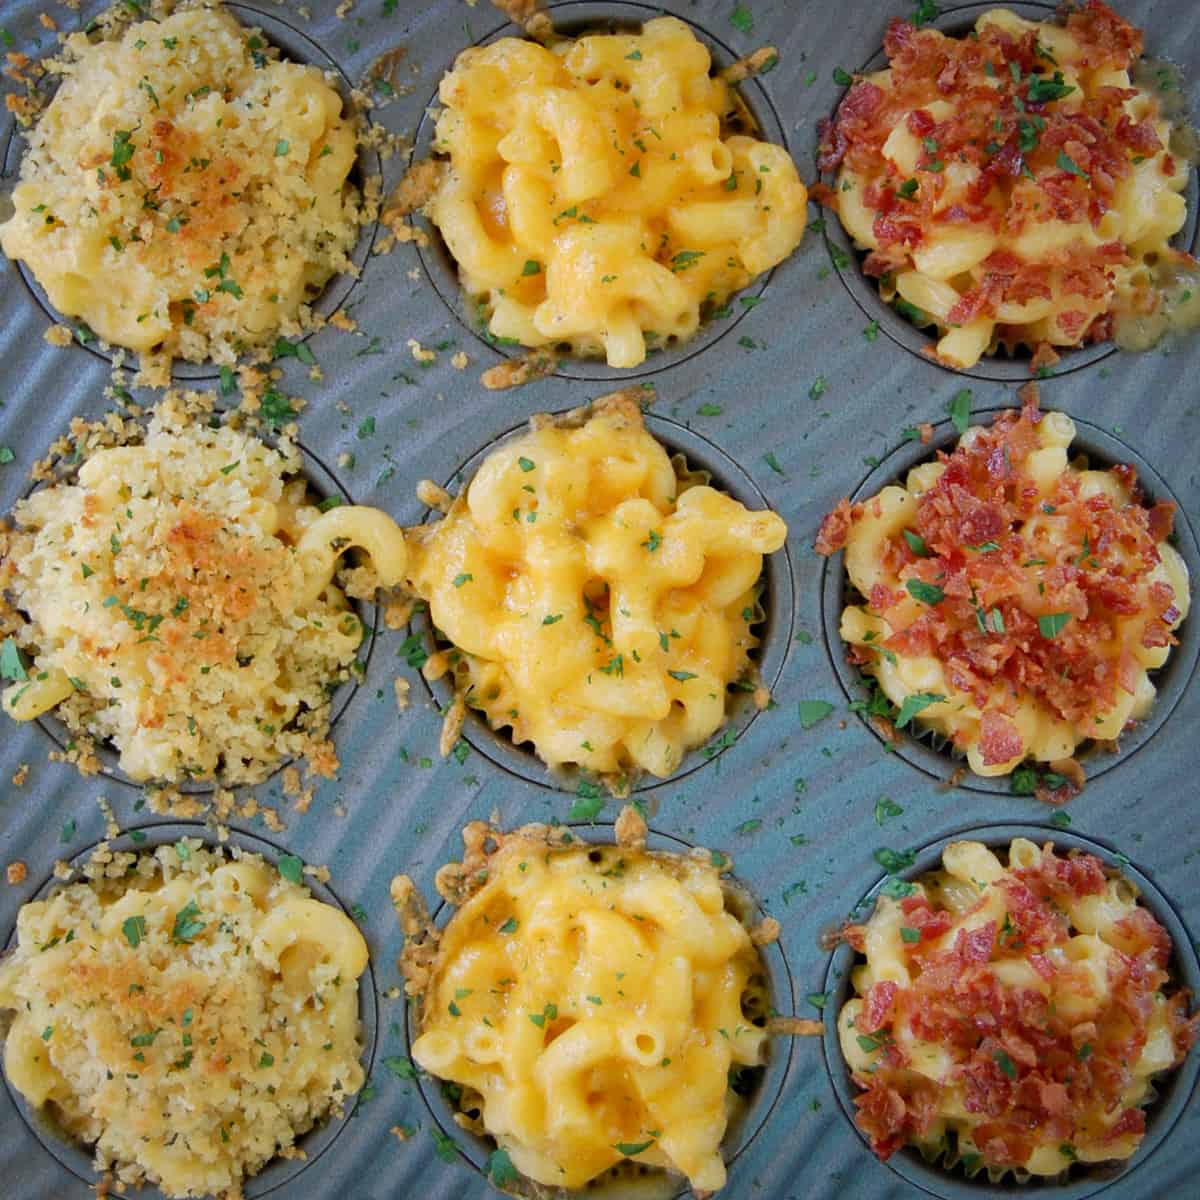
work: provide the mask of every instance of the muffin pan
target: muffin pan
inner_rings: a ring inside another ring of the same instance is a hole
[[[873,851],[935,845],[968,829],[1007,841],[1012,824],[1034,838],[1118,850],[1176,940],[1184,983],[1197,984],[1192,942],[1200,926],[1195,879],[1200,840],[1185,812],[1197,768],[1196,616],[1184,626],[1151,718],[1114,756],[1096,759],[1064,833],[1039,802],[994,783],[944,786],[953,762],[911,738],[893,755],[848,705],[857,695],[836,635],[841,559],[828,563],[811,549],[822,516],[840,497],[872,490],[953,437],[946,406],[960,388],[971,388],[974,416],[1014,403],[1024,364],[992,362],[964,376],[910,352],[903,321],[873,297],[834,220],[812,206],[811,219],[826,218],[792,257],[746,292],[761,302],[714,321],[693,343],[654,354],[637,370],[620,375],[597,363],[565,362],[558,375],[509,392],[486,392],[478,376],[503,356],[472,331],[442,250],[403,244],[387,257],[369,254],[374,228],[359,241],[360,280],[335,282],[327,296],[357,323],[354,334],[328,328],[308,338],[324,380],[294,358],[281,361],[283,390],[308,402],[298,422],[316,487],[384,508],[405,525],[426,519],[413,491],[422,477],[460,485],[481,454],[536,413],[565,411],[626,382],[654,385],[649,428],[751,506],[772,506],[790,525],[787,549],[769,559],[761,658],[777,707],[735,716],[730,744],[691,756],[676,776],[638,790],[661,844],[701,844],[732,855],[735,874],[784,928],[772,982],[780,1009],[834,1023],[836,1002],[811,1008],[804,997],[841,986],[843,963],[820,945],[880,877]],[[358,918],[373,955],[363,986],[370,1081],[350,1117],[310,1136],[308,1162],[276,1164],[247,1186],[247,1194],[378,1200],[393,1196],[484,1200],[481,1147],[454,1126],[430,1082],[399,1078],[383,1064],[408,1052],[410,1032],[396,962],[402,939],[387,895],[390,876],[405,870],[429,896],[437,867],[459,856],[461,826],[496,812],[504,826],[570,817],[576,783],[550,777],[533,758],[478,722],[467,726],[464,753],[439,760],[440,693],[425,686],[403,647],[422,626],[392,632],[376,616],[366,672],[334,732],[342,767],[338,780],[320,783],[308,813],[296,813],[277,776],[243,794],[276,811],[286,828],[270,833],[260,818],[230,820],[231,840],[260,847],[256,839],[332,870],[331,890]],[[721,65],[768,42],[781,53],[777,67],[740,90],[767,136],[785,143],[811,182],[818,120],[832,111],[842,91],[832,74],[872,62],[891,16],[912,16],[914,0],[799,6],[723,0],[666,0],[660,5],[587,2],[550,5],[566,28],[638,21],[666,11],[692,24]],[[881,1199],[922,1193],[966,1198],[990,1190],[904,1158],[879,1165],[846,1117],[845,1072],[831,1042],[781,1042],[746,1123],[730,1132],[728,1197]],[[1141,357],[1099,348],[1066,356],[1042,387],[1042,404],[1077,420],[1080,446],[1097,459],[1133,462],[1151,495],[1179,502],[1179,546],[1196,575],[1200,562],[1189,516],[1200,510],[1200,475],[1194,462],[1200,339]],[[427,146],[436,84],[459,50],[513,30],[488,2],[361,0],[340,20],[333,0],[257,2],[229,6],[291,54],[359,81],[382,55],[402,45],[393,99],[370,114],[385,131]],[[44,732],[5,721],[0,739],[0,864],[27,863],[26,881],[0,888],[0,940],[59,858],[72,859],[103,837],[102,795],[125,830],[153,821],[139,790],[47,761]],[[15,457],[0,469],[0,510],[7,512],[28,487],[26,470],[76,414],[94,418],[107,409],[108,360],[78,344],[55,350],[42,341],[51,319],[12,262],[0,263],[0,349],[7,386],[0,398],[0,441]],[[1200,1165],[1195,1056],[1161,1088],[1144,1149],[1125,1168],[1035,1190],[1042,1196],[1188,1195]],[[35,1131],[6,1087],[0,1090],[0,1169],[15,1200],[89,1197],[87,1156]],[[1145,30],[1148,51],[1181,60],[1185,80],[1200,68],[1200,8],[1174,0],[1118,0],[1119,12]],[[45,0],[1,0],[0,25],[27,54],[45,53],[52,39],[36,20]],[[22,145],[5,116],[0,145],[8,143],[0,198],[14,183]],[[944,6],[939,26],[965,28],[984,5]],[[63,29],[86,25],[101,7],[85,0],[79,13],[51,8]],[[904,441],[902,430],[927,421],[937,425],[933,447]],[[382,162],[386,189],[396,184],[408,161],[402,153]],[[606,802],[594,836],[607,841],[618,804]],[[434,364],[415,362],[408,339],[437,350]],[[411,682],[409,708],[397,711],[395,678]],[[177,826],[152,825],[147,840],[178,837]],[[215,371],[187,367],[176,378],[215,380]],[[8,783],[23,762],[31,765],[23,787]],[[1196,230],[1195,180],[1187,235]]]

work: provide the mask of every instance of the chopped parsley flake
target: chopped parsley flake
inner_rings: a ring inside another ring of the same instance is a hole
[[[834,711],[834,705],[824,700],[814,699],[800,701],[798,708],[799,718],[802,729],[806,730],[810,729],[828,717]]]
[[[943,694],[933,693],[911,693],[905,697],[896,722],[896,729],[902,729],[909,725],[913,718],[925,709],[935,704],[944,702],[946,698]]]
[[[1052,640],[1062,631],[1071,619],[1071,613],[1062,612],[1043,615],[1038,618],[1039,631],[1044,638]]]
[[[290,854],[281,856],[277,864],[278,873],[286,880],[294,884],[300,884],[303,876],[303,861],[298,857]]]
[[[947,407],[953,425],[960,435],[965,433],[969,425],[972,394],[971,390],[964,388],[957,392]]]
[[[941,603],[945,594],[941,587],[915,578],[911,578],[906,581],[906,589],[913,598],[925,604],[932,606]]]

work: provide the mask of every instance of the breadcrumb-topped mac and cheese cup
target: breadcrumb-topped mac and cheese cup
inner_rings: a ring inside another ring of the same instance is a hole
[[[9,1017],[3,1057],[6,1080],[32,1109],[51,1115],[56,1128],[93,1150],[95,1170],[120,1192],[127,1186],[157,1186],[167,1197],[240,1196],[242,1184],[278,1155],[302,1157],[301,1136],[321,1122],[339,1115],[364,1082],[358,988],[368,960],[367,946],[354,924],[339,908],[314,898],[303,882],[300,860],[284,856],[275,867],[253,853],[209,847],[194,837],[141,854],[112,851],[103,843],[75,879],[19,909],[15,945],[0,963],[0,1010]]]
[[[13,527],[0,530],[3,708],[6,717],[26,722],[53,711],[81,744],[111,743],[127,776],[138,781],[219,780],[228,784],[260,781],[287,757],[304,757],[311,771],[331,777],[339,764],[328,735],[331,690],[350,677],[364,630],[343,586],[334,581],[343,553],[362,551],[370,565],[342,571],[342,583],[361,598],[402,581],[406,558],[403,535],[393,521],[378,509],[320,501],[308,491],[297,446],[284,437],[273,447],[229,421],[213,426],[210,396],[168,394],[144,424],[117,418],[78,434],[79,466],[16,504]],[[92,751],[80,749],[77,760],[84,771],[97,769]]]
[[[283,61],[257,30],[243,28],[226,8],[199,6],[131,24],[111,16],[102,22],[99,41],[82,32],[65,37],[59,89],[31,129],[13,200],[15,212],[0,228],[0,245],[8,258],[24,261],[59,313],[86,326],[100,340],[167,363],[173,358],[231,363],[243,352],[268,350],[280,335],[295,335],[312,326],[310,306],[333,275],[354,270],[349,256],[367,213],[358,190],[347,180],[357,155],[357,134],[337,89],[317,67]]]

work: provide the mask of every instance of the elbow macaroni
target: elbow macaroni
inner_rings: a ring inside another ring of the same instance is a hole
[[[995,1180],[1008,1168],[1048,1177],[1066,1172],[1073,1163],[1128,1158],[1138,1146],[1155,1074],[1179,1065],[1195,1037],[1182,994],[1164,994],[1171,947],[1164,930],[1139,903],[1132,883],[1106,874],[1093,856],[1060,859],[1052,848],[1018,838],[1008,848],[1007,863],[981,842],[953,842],[944,850],[942,868],[911,884],[893,879],[866,925],[847,932],[864,959],[850,974],[855,994],[838,1013],[841,1050],[859,1088],[858,1122],[884,1159],[905,1142],[974,1174],[981,1162]]]
[[[119,878],[104,868],[40,901],[24,904],[17,918],[17,947],[0,965],[0,1008],[16,1011],[3,1051],[7,1079],[35,1109],[51,1106],[66,1133],[94,1148],[96,1170],[114,1172],[122,1185],[155,1184],[170,1196],[233,1194],[278,1151],[289,1152],[300,1135],[341,1107],[364,1083],[358,1015],[358,980],[367,965],[367,945],[351,920],[251,854],[230,858],[188,839],[145,856],[118,855]]]
[[[354,546],[369,555],[376,581],[390,587],[402,581],[407,555],[402,533],[392,520],[375,509],[346,505],[321,513],[308,496],[295,449],[285,442],[278,451],[231,427],[214,429],[171,398],[156,410],[148,428],[128,431],[142,442],[91,450],[75,480],[40,489],[16,507],[19,528],[8,536],[3,582],[29,622],[18,636],[34,657],[27,669],[16,656],[2,706],[13,719],[30,720],[53,709],[78,733],[113,742],[124,770],[136,780],[217,776],[236,782],[263,778],[282,756],[306,754],[313,769],[328,773],[337,762],[324,736],[328,721],[328,686],[346,679],[362,636],[361,624],[333,578],[340,554]]]
[[[955,464],[955,485],[938,489],[948,461],[924,463],[910,471],[903,486],[891,485],[856,508],[845,541],[845,567],[850,584],[868,602],[844,607],[839,631],[888,698],[910,720],[949,739],[979,776],[1007,775],[1027,759],[1046,764],[1069,758],[1087,740],[1116,740],[1129,723],[1145,718],[1157,693],[1148,673],[1163,666],[1190,605],[1188,568],[1179,552],[1161,535],[1151,535],[1131,481],[1116,470],[1081,469],[1067,460],[1076,425],[1062,413],[1047,413],[1031,429],[1032,442],[1017,450],[1016,434],[1006,433],[1003,453],[1033,502],[966,546],[925,545],[923,511],[936,512],[956,488],[976,488],[968,502],[984,509],[990,494],[976,481],[960,485],[962,470]],[[1092,573],[1100,590],[1112,580],[1133,587],[1132,603],[1119,602],[1102,591],[1090,594],[1089,617],[1104,623],[1089,650],[1105,665],[1100,674],[1120,680],[1114,691],[1064,712],[1059,697],[1039,690],[1000,668],[989,675],[980,663],[1010,636],[1031,636],[1039,646],[1070,633],[1079,616],[1053,610],[1064,603],[1049,583],[1081,568]],[[1078,519],[1102,501],[1116,520],[1130,520],[1141,540],[1124,546],[1118,539],[1093,547]],[[920,568],[926,560],[938,567],[923,574],[943,580],[956,554],[966,555],[966,581],[954,596],[969,597],[965,614],[953,609],[949,591],[931,607]],[[1006,748],[992,751],[983,728],[989,709],[1011,723]],[[965,432],[950,464],[961,458],[984,432],[976,427]],[[941,619],[956,629],[955,638],[923,634],[927,623]],[[1003,555],[1012,569],[994,578],[987,573]],[[1164,623],[1163,637],[1147,636],[1157,617]],[[1163,586],[1170,592],[1165,604],[1153,600]]]
[[[760,618],[755,596],[764,554],[780,549],[787,534],[783,521],[772,512],[751,512],[713,487],[680,477],[667,452],[645,429],[637,402],[618,393],[589,410],[583,422],[541,419],[530,432],[492,452],[444,518],[409,531],[409,586],[429,603],[432,622],[455,647],[454,670],[467,703],[483,711],[494,728],[511,726],[514,742],[532,741],[540,757],[552,766],[571,762],[607,775],[635,768],[665,777],[677,768],[685,751],[704,742],[725,720],[728,688],[748,672],[756,640],[750,629]]]
[[[298,333],[309,319],[307,307],[334,273],[353,269],[347,256],[363,218],[357,193],[346,181],[356,156],[356,136],[338,94],[315,67],[278,61],[262,39],[221,9],[197,8],[128,27],[118,40],[91,41],[81,32],[66,38],[70,70],[32,134],[13,199],[16,213],[0,228],[0,244],[9,258],[25,260],[60,314],[82,319],[102,340],[143,352],[230,363],[246,347],[270,347],[280,333]]]
[[[485,883],[460,907],[443,933],[421,1005],[420,1030],[411,1053],[423,1070],[464,1088],[462,1107],[479,1107],[481,1125],[523,1174],[544,1185],[578,1188],[626,1159],[683,1173],[696,1191],[715,1191],[726,1182],[720,1147],[730,1110],[730,1070],[765,1062],[767,993],[762,963],[745,927],[727,908],[719,871],[707,859],[574,844],[556,848],[516,833],[488,861]]]
[[[735,102],[728,84],[711,76],[709,54],[681,20],[665,17],[647,21],[641,34],[587,36],[551,49],[512,37],[463,52],[442,82],[435,149],[450,156],[446,173],[426,209],[460,267],[464,289],[481,303],[491,335],[532,347],[565,344],[580,354],[604,354],[610,366],[631,368],[644,360],[648,345],[688,339],[698,329],[702,306],[717,306],[794,251],[805,229],[807,193],[787,152],[780,147],[722,130]]]
[[[1101,6],[1093,5],[1064,26],[1027,20],[1001,7],[982,14],[970,39],[956,40],[930,28],[918,31],[900,55],[903,65],[876,72],[857,83],[825,148],[840,164],[830,203],[858,248],[871,254],[883,297],[912,321],[938,330],[933,356],[950,367],[968,369],[999,344],[1053,350],[1108,336],[1110,313],[1145,311],[1157,262],[1172,255],[1168,244],[1186,220],[1187,165],[1170,152],[1171,128],[1153,91],[1130,80],[1141,36]],[[1087,36],[1109,17],[1131,34],[1130,47],[1117,54]],[[1022,74],[1022,55],[1033,38],[1034,70]],[[1093,153],[1091,171],[1070,157]],[[1150,307],[1167,305],[1165,294]]]

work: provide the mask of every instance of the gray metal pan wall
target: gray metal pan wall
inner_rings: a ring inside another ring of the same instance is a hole
[[[757,287],[763,303],[721,324],[692,349],[651,360],[630,378],[656,385],[655,432],[715,466],[732,459],[730,485],[747,496],[759,491],[792,529],[768,625],[778,707],[747,723],[724,753],[689,760],[683,776],[642,791],[661,834],[730,851],[739,875],[781,922],[789,975],[775,971],[779,1008],[806,1011],[805,994],[824,991],[830,959],[817,942],[881,877],[874,850],[915,848],[969,827],[1017,821],[1056,834],[1039,802],[977,787],[939,787],[950,766],[919,751],[890,755],[847,703],[822,561],[810,549],[821,515],[900,448],[906,425],[944,421],[947,401],[966,385],[978,410],[1012,403],[1016,382],[954,376],[894,341],[886,314],[863,311],[851,291],[856,267],[838,268],[823,237],[809,234],[799,252]],[[392,998],[400,940],[386,885],[403,868],[430,891],[435,868],[458,853],[460,826],[497,808],[505,824],[567,816],[573,799],[476,724],[465,761],[436,759],[440,717],[426,688],[398,652],[406,634],[380,631],[364,679],[337,726],[341,779],[321,786],[308,815],[288,814],[277,776],[254,793],[286,815],[283,834],[235,820],[235,828],[332,869],[335,896],[365,910],[378,1014],[370,1097],[302,1173],[271,1174],[248,1190],[309,1198],[484,1197],[488,1185],[464,1157],[447,1164],[436,1155],[433,1120],[415,1085],[391,1076],[381,1059],[406,1052],[404,1001]],[[286,364],[291,390],[307,398],[301,439],[356,501],[379,505],[407,523],[423,516],[412,490],[422,476],[448,482],[468,459],[535,412],[568,408],[607,391],[606,370],[573,364],[560,375],[509,393],[486,393],[478,372],[499,359],[444,304],[445,274],[434,253],[405,247],[371,260],[346,300],[363,336],[324,331],[310,341],[326,380],[313,385],[295,359]],[[781,133],[811,179],[815,122],[838,98],[833,68],[857,69],[877,53],[888,17],[912,14],[912,2],[747,3],[752,32],[734,26],[730,0],[668,0],[663,4],[554,4],[557,18],[649,17],[667,11],[695,23],[720,62],[769,41],[782,51],[779,67],[744,91],[768,130]],[[1165,685],[1175,707],[1150,738],[1102,773],[1070,807],[1073,832],[1123,854],[1167,897],[1194,938],[1200,925],[1195,879],[1200,837],[1190,811],[1200,759],[1195,736],[1200,694],[1188,685],[1196,644]],[[906,1178],[873,1159],[843,1113],[819,1038],[794,1045],[774,1108],[732,1167],[729,1197],[891,1197],[932,1191],[967,1197],[984,1189],[905,1168]],[[343,21],[331,0],[311,0],[312,14],[260,0],[231,6],[298,57],[326,55],[354,79],[383,51],[406,46],[397,81],[412,88],[374,116],[390,131],[416,135],[441,73],[459,50],[498,31],[503,20],[487,2],[360,0]],[[1200,340],[1166,355],[1065,358],[1058,377],[1042,384],[1044,402],[1096,427],[1092,446],[1144,462],[1194,519],[1200,499],[1196,461]],[[47,733],[5,722],[0,732],[0,862],[26,861],[28,881],[0,889],[0,938],[8,938],[18,906],[39,889],[57,858],[75,856],[104,835],[97,797],[107,797],[123,827],[152,823],[134,787],[47,762]],[[16,457],[0,469],[0,505],[6,512],[27,487],[24,470],[75,414],[100,414],[109,364],[86,348],[50,349],[41,338],[50,320],[15,266],[0,265],[0,440]],[[1192,1194],[1200,1161],[1200,1108],[1187,1105],[1194,1074],[1168,1100],[1160,1147],[1125,1175],[1090,1180],[1115,1198]],[[6,1088],[0,1089],[0,1192],[17,1200],[89,1196],[77,1156],[43,1150]],[[1148,49],[1195,71],[1200,57],[1200,8],[1187,0],[1123,0],[1121,12],[1147,30]],[[44,0],[1,0],[0,25],[25,52],[50,43],[36,19]],[[412,361],[406,340],[449,345],[427,369]],[[798,705],[807,699],[830,702],[832,714],[803,729]],[[398,673],[412,679],[413,705],[399,715],[391,686]],[[882,796],[904,810],[879,826],[874,813]],[[396,1123],[420,1127],[406,1146],[388,1132]],[[24,788],[8,786],[22,762],[33,765]],[[1184,519],[1184,548],[1196,570],[1195,541]],[[877,316],[885,332],[871,342],[861,332]],[[390,186],[405,166],[398,157],[384,168]],[[466,372],[450,365],[457,349],[471,358]],[[341,451],[354,455],[354,467],[335,466]],[[53,5],[64,27],[76,16]]]

